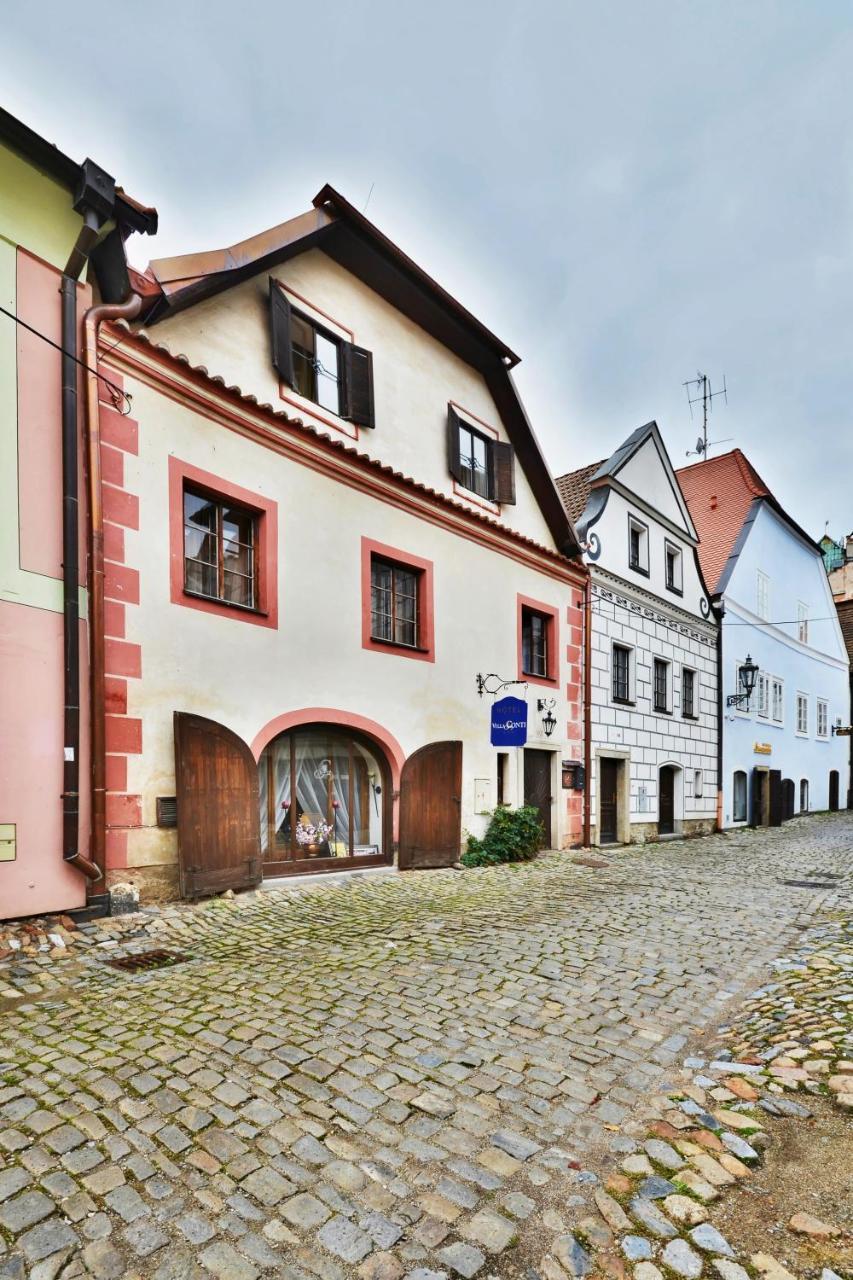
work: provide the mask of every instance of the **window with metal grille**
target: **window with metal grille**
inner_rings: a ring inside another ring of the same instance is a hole
[[[330,333],[317,325],[306,316],[294,310],[291,314],[291,331],[293,362],[294,391],[337,415],[341,413],[341,342]]]
[[[669,663],[656,657],[653,663],[653,704],[655,712],[668,713],[668,679]]]
[[[409,647],[417,647],[419,622],[419,589],[420,571],[373,556],[371,560],[371,639]]]
[[[618,644],[614,644],[613,649],[612,672],[612,696],[615,701],[626,702],[631,701],[630,680],[630,670],[631,650]]]
[[[682,668],[682,715],[687,718],[696,718],[695,699],[695,673],[692,669],[686,668]]]
[[[522,662],[523,674],[547,678],[549,674],[549,631],[551,620],[548,616],[522,605]]]
[[[191,594],[245,608],[257,608],[257,568],[256,564],[257,518],[254,513],[190,488],[184,489],[184,589]]]
[[[459,456],[461,473],[460,482],[466,489],[484,498],[491,498],[490,481],[489,453],[491,441],[471,427],[467,423],[459,422]]]

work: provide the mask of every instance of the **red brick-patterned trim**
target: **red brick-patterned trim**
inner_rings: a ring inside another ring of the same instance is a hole
[[[117,412],[113,394],[101,378],[99,385],[102,485],[104,517],[104,591],[105,669],[104,686],[106,754],[106,873],[127,867],[128,830],[142,826],[141,796],[128,793],[128,757],[142,753],[142,720],[128,714],[128,696],[131,682],[140,679],[142,671],[142,646],[127,638],[133,631],[132,612],[140,604],[140,581],[138,569],[126,563],[126,531],[139,529],[139,498],[127,486],[127,458],[138,453],[138,422]],[[110,382],[123,388],[122,376],[110,371]]]

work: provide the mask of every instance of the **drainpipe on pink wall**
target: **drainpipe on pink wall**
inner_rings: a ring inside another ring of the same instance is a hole
[[[91,656],[91,708],[92,824],[91,861],[100,876],[105,873],[106,819],[105,806],[106,784],[106,759],[104,581],[104,550],[99,395],[97,371],[98,363],[98,327],[103,320],[131,320],[138,315],[142,305],[141,297],[133,292],[125,303],[94,306],[84,314],[84,361],[87,367],[85,409],[86,450],[88,477],[90,562],[89,573],[90,610],[89,625]]]

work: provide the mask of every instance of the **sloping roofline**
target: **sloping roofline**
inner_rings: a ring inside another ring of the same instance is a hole
[[[152,261],[143,277],[152,300],[143,320],[147,330],[164,318],[234,286],[316,246],[483,375],[522,468],[560,553],[573,558],[581,553],[577,537],[556,488],[510,372],[520,358],[327,183],[315,196],[310,210],[253,237],[223,249]]]
[[[27,158],[35,165],[56,181],[73,192],[81,179],[83,166],[70,158],[5,109],[0,108],[0,141]],[[156,233],[158,225],[158,214],[155,208],[143,205],[125,193],[121,187],[116,187],[116,219],[121,226],[151,235]]]

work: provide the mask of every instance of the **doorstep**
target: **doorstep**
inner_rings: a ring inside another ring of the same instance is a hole
[[[334,885],[349,886],[358,881],[397,878],[398,874],[396,867],[386,865],[378,867],[306,874],[298,873],[288,876],[281,876],[264,879],[257,888],[257,892],[272,890],[286,890],[299,893],[314,887]]]

